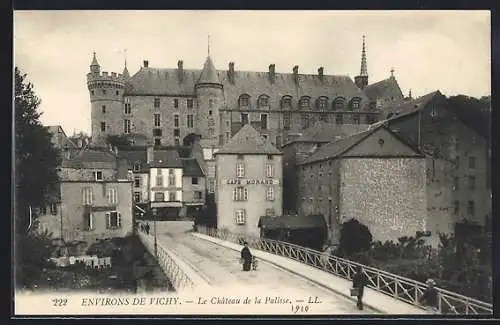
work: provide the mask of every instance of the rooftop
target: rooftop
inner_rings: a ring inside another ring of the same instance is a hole
[[[229,142],[224,145],[220,150],[215,153],[215,155],[224,154],[266,154],[281,155],[282,153],[268,141],[264,140],[260,134],[249,124],[246,124],[231,138]]]

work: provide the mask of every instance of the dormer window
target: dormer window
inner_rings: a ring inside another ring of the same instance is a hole
[[[259,108],[264,107],[268,107],[269,105],[269,96],[265,95],[261,95],[258,99],[258,106]]]
[[[292,97],[290,96],[283,96],[281,100],[281,109],[284,110],[291,110],[292,108]]]
[[[341,97],[337,97],[332,104],[332,108],[335,110],[343,110],[345,107],[345,98]]]
[[[310,109],[310,97],[306,96],[302,97],[301,98],[299,101],[299,106],[301,110],[306,110]]]
[[[328,97],[322,96],[318,98],[316,104],[316,108],[319,110],[326,110],[328,106]]]
[[[247,108],[249,105],[250,96],[246,94],[239,96],[238,103],[240,108]]]
[[[351,109],[359,109],[360,107],[360,103],[361,99],[357,97],[356,97],[351,100]]]

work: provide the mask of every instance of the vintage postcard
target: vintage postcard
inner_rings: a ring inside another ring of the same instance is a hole
[[[15,151],[13,230],[15,316],[130,315],[369,315],[492,315],[492,213],[490,177],[491,53],[490,11],[14,11],[14,75]]]

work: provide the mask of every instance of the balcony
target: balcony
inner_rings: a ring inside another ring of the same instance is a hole
[[[155,208],[172,207],[182,207],[182,205],[183,205],[181,201],[152,201],[150,202],[151,208]]]

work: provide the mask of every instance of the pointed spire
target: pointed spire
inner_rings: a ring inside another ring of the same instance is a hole
[[[210,56],[208,56],[206,60],[202,71],[198,80],[197,84],[221,84],[216,70],[212,60]]]
[[[129,78],[130,76],[129,72],[127,68],[127,51],[125,48],[124,53],[124,69],[122,73],[122,74],[125,78]]]
[[[361,63],[360,76],[368,76],[367,68],[366,49],[365,39],[366,37],[367,36],[363,35],[362,52]]]
[[[210,35],[208,35],[208,58],[210,55]]]
[[[97,74],[100,70],[100,66],[96,58],[96,52],[93,52],[93,58],[90,67],[91,72],[97,72]]]
[[[394,78],[394,74],[395,70],[393,66],[390,71],[391,75],[391,78]]]

